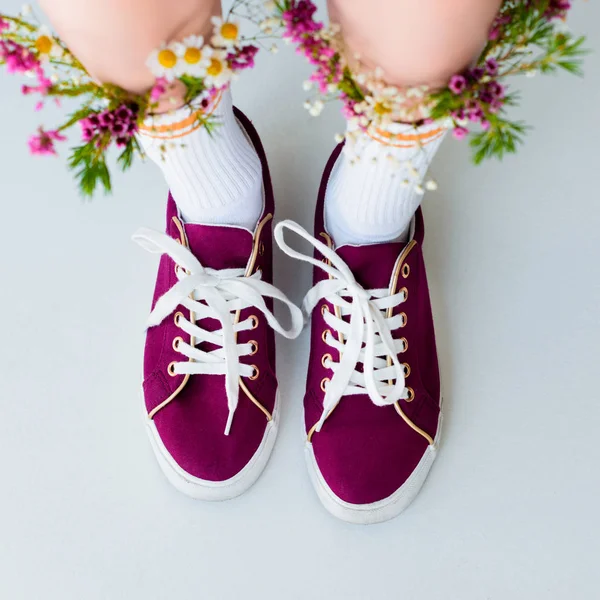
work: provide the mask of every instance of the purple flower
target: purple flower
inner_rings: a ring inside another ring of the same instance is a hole
[[[462,93],[466,88],[467,83],[466,78],[462,75],[454,75],[450,80],[449,84],[449,88],[454,94],[458,95]]]
[[[498,61],[494,58],[490,58],[485,62],[487,72],[490,76],[494,77],[498,74],[499,68]]]
[[[246,45],[245,47],[239,48],[233,53],[228,53],[227,60],[230,66],[234,70],[242,70],[254,67],[255,63],[255,57],[259,50],[259,48],[253,45]]]

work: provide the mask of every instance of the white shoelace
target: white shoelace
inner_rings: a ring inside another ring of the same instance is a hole
[[[236,311],[252,307],[263,313],[268,323],[273,329],[289,339],[297,337],[303,328],[303,316],[301,311],[276,287],[260,279],[260,272],[245,278],[245,268],[216,270],[204,267],[189,249],[164,233],[142,228],[133,236],[133,240],[152,253],[166,254],[180,267],[176,269],[179,281],[159,298],[148,319],[147,326],[151,327],[159,324],[180,305],[191,311],[194,322],[180,317],[177,323],[180,328],[192,337],[193,345],[180,341],[176,349],[190,361],[174,363],[174,374],[224,374],[229,414],[224,435],[229,434],[239,398],[239,378],[253,376],[253,367],[239,362],[239,357],[251,354],[253,349],[251,344],[236,344],[236,333],[251,329],[253,325],[250,318],[234,323]],[[289,330],[285,330],[267,306],[263,297],[268,297],[286,304],[291,312],[292,324]],[[221,323],[222,329],[209,332],[198,326],[195,322],[207,318],[217,319]],[[195,346],[205,341],[219,347],[215,350],[206,353]]]
[[[313,237],[301,227],[292,221],[284,221],[275,226],[275,239],[282,250],[291,257],[307,262],[324,270],[331,277],[317,283],[307,294],[304,300],[303,308],[308,317],[322,299],[339,308],[342,317],[349,316],[349,323],[330,312],[324,312],[324,318],[330,330],[341,334],[341,340],[330,333],[326,335],[325,342],[340,353],[340,362],[329,360],[326,366],[334,372],[325,389],[324,408],[316,428],[317,432],[344,395],[367,394],[373,403],[378,406],[392,405],[400,399],[409,398],[405,384],[404,367],[396,356],[405,349],[403,341],[393,339],[391,332],[402,325],[403,317],[398,314],[387,319],[382,312],[397,306],[407,299],[403,291],[390,296],[389,289],[365,290],[356,280],[348,266],[333,250]],[[328,264],[293,249],[284,241],[284,232],[288,228],[313,245],[332,264]],[[362,372],[355,370],[359,362],[363,364]],[[389,385],[390,380],[395,380],[395,384]]]

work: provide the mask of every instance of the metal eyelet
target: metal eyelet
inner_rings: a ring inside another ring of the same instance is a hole
[[[264,255],[265,250],[265,246],[263,242],[260,242],[259,247],[259,255],[262,256]]]
[[[250,380],[256,380],[259,376],[260,372],[258,367],[255,365],[251,365],[253,369],[253,374],[250,376],[249,377]]]
[[[402,318],[402,323],[400,327],[405,327],[407,323],[407,316],[405,312],[401,312],[399,316]]]
[[[251,329],[255,329],[257,328],[259,323],[258,318],[256,315],[251,315],[249,318],[249,319],[251,323]]]
[[[324,318],[326,313],[330,313],[330,311],[327,305],[325,304],[324,304],[321,309],[321,314]]]
[[[330,379],[328,378],[323,378],[320,384],[320,387],[323,392],[327,391],[326,390],[326,385],[329,383]]]
[[[403,347],[401,351],[399,352],[403,353],[407,351],[408,347],[408,341],[407,339],[403,337],[401,340],[403,344]]]
[[[411,373],[411,368],[409,364],[407,363],[403,363],[404,373],[404,377],[407,378]]]
[[[172,362],[168,365],[167,370],[168,374],[172,377],[174,377],[177,375],[174,371],[174,370],[176,363],[174,362]]]
[[[328,353],[327,353],[323,355],[321,361],[322,366],[328,369],[330,368],[326,365],[327,361],[330,361],[334,358]]]
[[[179,326],[179,320],[184,317],[183,313],[179,311],[175,313],[174,317],[174,321],[175,325]]]
[[[173,339],[172,346],[175,351],[178,351],[179,349],[179,345],[185,341],[179,336],[178,336]]]
[[[327,343],[326,340],[327,335],[332,333],[331,332],[329,329],[327,329],[323,332],[322,337],[323,342]]]
[[[402,275],[405,279],[409,276],[410,272],[410,266],[406,263],[404,263],[402,267]]]
[[[254,340],[252,340],[248,343],[251,345],[252,349],[249,355],[251,356],[255,355],[258,351],[259,345],[258,347],[258,342]]]
[[[409,387],[407,388],[408,394],[408,398],[404,400],[407,402],[412,402],[415,398],[415,393],[413,388]]]
[[[404,300],[406,301],[408,298],[408,289],[405,287],[404,287],[398,292],[404,294]]]

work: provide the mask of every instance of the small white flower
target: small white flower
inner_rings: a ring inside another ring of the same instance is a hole
[[[206,70],[205,80],[208,86],[219,88],[223,88],[231,81],[233,74],[226,61],[227,52],[212,50],[209,64]],[[206,45],[204,50],[207,50]]]
[[[169,44],[164,43],[152,52],[145,63],[156,78],[164,77],[168,81],[173,81],[178,74],[180,67],[178,63],[180,60],[177,54],[177,44],[173,43]]]
[[[275,11],[276,5],[274,1],[272,0],[266,0],[268,1],[264,2],[264,9],[267,11],[271,12]]]
[[[27,16],[31,15],[32,11],[32,6],[29,4],[24,4],[22,7],[21,11],[21,15],[26,16]]]
[[[527,76],[525,77],[531,78],[535,77],[537,72],[536,71],[535,69],[530,69],[532,70],[528,70],[525,75]]]
[[[430,191],[434,191],[438,189],[438,183],[431,179],[427,181],[425,185],[426,189]]]
[[[309,80],[307,80],[303,82],[302,87],[304,91],[309,91],[311,90],[313,86],[313,82]]]
[[[37,31],[37,35],[34,44],[35,48],[37,51],[39,58],[42,62],[46,62],[53,58],[61,58],[64,52],[62,48],[54,37],[49,28],[45,26],[41,26]]]
[[[425,190],[424,189],[420,184],[416,184],[414,190],[415,188],[415,192],[420,195],[424,194]]]
[[[335,134],[334,138],[336,142],[336,143],[340,143],[344,141],[345,136],[342,134],[338,133],[336,134]]]
[[[337,85],[333,83],[331,83],[327,85],[327,92],[331,94],[335,93],[337,90]]]
[[[238,45],[240,41],[240,26],[238,21],[232,20],[228,20],[224,21],[221,17],[212,17],[211,21],[214,26],[214,32],[210,42],[215,46],[228,48]]]
[[[175,71],[178,76],[186,74],[195,77],[203,77],[210,62],[210,57],[212,50],[209,46],[204,46],[204,37],[193,35],[187,37],[180,43],[174,45],[178,59]]]
[[[275,54],[277,54],[279,51],[279,47],[275,44],[274,44],[269,48],[270,53]]]
[[[324,103],[320,100],[316,100],[312,105],[310,109],[309,108],[309,113],[311,116],[315,116],[315,117],[320,115],[324,107]]]
[[[310,110],[312,106],[311,102],[309,100],[305,100],[307,101],[304,101],[303,106],[306,110]]]
[[[50,77],[50,81],[55,84],[58,83],[59,79],[60,79],[58,75],[59,74],[53,73]]]

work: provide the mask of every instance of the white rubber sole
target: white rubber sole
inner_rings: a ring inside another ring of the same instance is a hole
[[[272,419],[267,425],[263,439],[259,447],[249,462],[239,473],[227,480],[216,482],[202,479],[189,474],[177,464],[164,445],[153,421],[147,417],[145,403],[143,404],[144,414],[144,419],[151,445],[159,465],[169,482],[179,491],[186,495],[195,499],[207,501],[222,501],[232,499],[247,491],[259,478],[267,464],[273,449],[277,435],[279,414],[279,392],[278,390]]]
[[[438,445],[441,438],[441,433],[443,416],[440,409],[437,432],[434,440],[434,444],[429,446],[416,468],[404,484],[389,497],[370,504],[352,504],[341,499],[331,490],[320,471],[316,461],[311,443],[306,442],[305,453],[309,476],[320,500],[326,510],[339,519],[354,524],[374,524],[389,520],[397,516],[408,507],[418,494],[424,483],[436,457]]]

